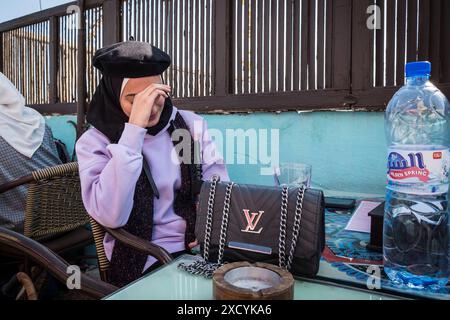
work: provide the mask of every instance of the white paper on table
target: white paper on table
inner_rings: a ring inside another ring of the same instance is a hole
[[[370,233],[371,221],[369,214],[369,212],[376,208],[382,202],[365,201],[361,201],[350,220],[345,228],[345,230],[361,232]]]

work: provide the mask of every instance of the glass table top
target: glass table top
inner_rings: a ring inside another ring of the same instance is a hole
[[[208,300],[212,299],[212,281],[199,276],[195,276],[177,268],[180,262],[188,263],[195,260],[196,256],[184,255],[169,264],[162,267],[112,294],[105,299],[110,300]],[[353,300],[390,300],[396,298],[387,295],[379,294],[366,291],[348,288],[336,285],[332,285],[305,280],[296,280],[294,287],[294,300],[301,300],[317,299],[326,300],[344,299]]]
[[[294,299],[367,299],[371,300],[386,299],[433,299],[450,300],[450,285],[438,291],[411,289],[397,286],[389,280],[383,270],[382,261],[382,253],[367,250],[370,234],[345,230],[347,224],[352,215],[351,211],[338,211],[326,210],[326,246],[322,256],[319,272],[316,279],[308,279],[298,278],[295,283]],[[208,299],[212,299],[212,281],[196,276],[191,275],[177,268],[179,262],[187,262],[196,258],[186,255],[159,269],[111,295],[107,299]],[[379,284],[378,290],[368,290],[368,283]],[[379,277],[374,278],[378,273]]]

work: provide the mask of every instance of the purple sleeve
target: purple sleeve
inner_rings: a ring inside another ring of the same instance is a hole
[[[111,144],[105,136],[95,129],[91,129],[80,138],[76,145],[76,152],[78,160],[83,202],[88,213],[98,222],[106,227],[117,228],[124,226],[127,222],[133,206],[134,189],[142,169],[142,150],[146,129],[127,123],[120,139],[117,144]]]
[[[202,160],[203,180],[209,180],[214,175],[219,175],[221,181],[230,181],[228,174],[227,169],[222,156],[220,152],[217,148],[214,142],[209,135],[206,121],[203,120],[202,137]]]

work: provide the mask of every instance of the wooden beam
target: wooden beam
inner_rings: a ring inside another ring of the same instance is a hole
[[[305,1],[301,1],[301,27],[301,40],[300,45],[301,59],[300,63],[301,71],[300,81],[301,83],[300,90],[307,90],[309,81],[308,82],[309,75],[308,71],[310,54],[309,45],[309,35],[310,31],[309,16],[309,9],[310,1],[309,0]],[[276,69],[276,54],[274,54],[278,49],[272,45],[272,67]],[[271,12],[272,16],[272,25],[274,25],[274,21],[276,21],[276,10],[275,12]],[[273,72],[272,74],[271,83],[274,84],[276,83],[276,79]],[[272,37],[276,37],[276,33],[274,33]],[[276,1],[272,1],[272,3],[276,3]],[[276,86],[272,86],[273,89]]]
[[[386,21],[387,25],[386,36],[386,62],[385,60],[386,68],[386,86],[390,87],[395,85],[395,80],[396,76],[394,72],[396,63],[396,45],[398,45],[398,42],[396,38],[396,24],[398,21],[398,16],[396,16],[396,1],[388,1],[386,9]],[[371,44],[368,51],[373,52],[370,48],[372,48]],[[371,58],[370,54],[368,58]],[[371,85],[367,86],[371,88]]]
[[[325,110],[332,110],[361,109],[371,111],[384,111],[391,98],[400,89],[400,85],[391,87],[378,87],[362,90],[354,90],[351,96],[347,90],[335,90],[329,89],[313,91],[303,91],[247,94],[231,95],[219,97],[212,96],[188,98],[179,98],[173,99],[173,103],[179,108],[185,110],[190,110],[202,113],[218,113],[255,112],[259,111],[270,112],[278,111]],[[75,114],[77,110],[77,104],[73,103],[59,103],[51,105],[29,105],[33,108],[44,114]],[[450,83],[445,84],[438,84],[437,86],[446,96],[450,96]]]
[[[121,18],[120,11],[121,9],[119,0],[105,0],[103,7],[103,45],[105,46],[116,43],[120,41],[120,16]]]
[[[434,0],[430,3],[431,7],[430,10],[430,14],[432,18],[430,28],[430,60],[432,64],[432,80],[438,83],[441,82],[441,72],[442,68],[440,51],[441,49],[441,42],[442,36],[445,31],[441,29],[443,25],[443,13],[441,0]]]
[[[404,83],[405,70],[406,50],[406,26],[407,4],[407,0],[399,0],[397,3],[397,47],[397,64],[396,85],[400,85]]]
[[[384,44],[385,34],[384,25],[385,21],[384,16],[384,0],[377,0],[377,5],[380,9],[380,14],[377,13],[376,16],[377,21],[376,22],[381,28],[375,30],[375,45],[376,49],[375,56],[375,87],[384,87],[384,74],[385,76],[384,67]]]
[[[213,40],[214,44],[214,92],[216,96],[224,96],[229,93],[230,83],[230,32],[231,10],[231,0],[214,0],[214,22],[215,20]]]
[[[57,76],[59,64],[59,20],[56,16],[51,16],[49,23],[50,44],[49,53],[49,69],[50,75],[49,73],[50,78],[49,99],[50,104],[56,104],[59,100],[57,90]]]
[[[331,24],[333,24],[332,30],[331,51],[331,63],[330,67],[332,70],[331,81],[332,79],[332,87],[336,89],[345,89],[350,90],[351,82],[351,57],[352,41],[351,37],[352,33],[352,0],[334,0],[332,9],[333,13]]]
[[[355,97],[355,102],[354,107],[361,108],[377,109],[384,110],[384,109],[397,91],[399,90],[401,86],[394,86],[390,87],[378,87],[369,89],[361,90],[354,90],[351,95]],[[437,84],[437,86],[447,97],[450,96],[450,83],[445,84]]]
[[[448,59],[448,54],[450,51],[450,41],[447,40],[450,38],[450,19],[447,18],[450,16],[450,1],[442,1],[442,13],[441,26],[440,31],[441,29],[440,54],[441,58],[440,69],[441,67],[440,74],[440,80],[443,82],[450,83],[450,59]],[[450,94],[446,96],[450,98]]]
[[[376,87],[369,89],[357,90],[353,90],[352,94],[355,98],[356,102],[355,106],[361,108],[376,108],[384,110],[387,105],[393,96],[400,88],[399,86],[394,86],[390,87]]]
[[[30,107],[36,110],[42,114],[45,115],[61,114],[64,115],[73,114],[74,116],[77,112],[77,104],[75,103],[56,103],[54,104],[40,104],[28,105],[28,107]]]
[[[418,30],[417,11],[418,9],[416,0],[408,0],[407,9],[407,42],[407,62],[417,61],[417,38]]]
[[[352,60],[351,68],[352,72],[351,82],[352,90],[365,89],[370,89],[373,85],[373,65],[372,67],[373,59],[373,30],[367,28],[367,20],[368,16],[366,12],[368,7],[372,4],[372,0],[354,0],[352,7],[352,52],[350,56]]]
[[[85,122],[86,100],[87,97],[86,92],[86,32],[85,9],[85,0],[78,0],[78,5],[80,9],[79,30],[78,28],[77,43],[78,48],[77,53],[77,97],[77,139],[81,135],[84,129]]]
[[[435,18],[430,16],[431,10],[431,2],[435,2],[435,0],[431,1],[432,0],[421,0],[419,3],[419,24],[418,53],[418,57],[420,61],[429,60],[430,58],[430,28],[431,20]]]
[[[183,98],[173,99],[174,104],[179,108],[199,112],[238,112],[261,111],[309,110],[314,109],[340,109],[348,107],[353,103],[352,97],[348,97],[348,90],[319,90],[317,91],[305,91],[243,94],[223,96],[216,96],[189,98]]]

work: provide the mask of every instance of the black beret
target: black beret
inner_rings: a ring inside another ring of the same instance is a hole
[[[171,64],[171,59],[169,55],[163,51],[145,42],[133,41],[127,41],[114,44],[97,50],[93,58],[93,65],[100,70],[103,75],[111,77],[128,78],[135,78],[159,75],[163,73]]]

